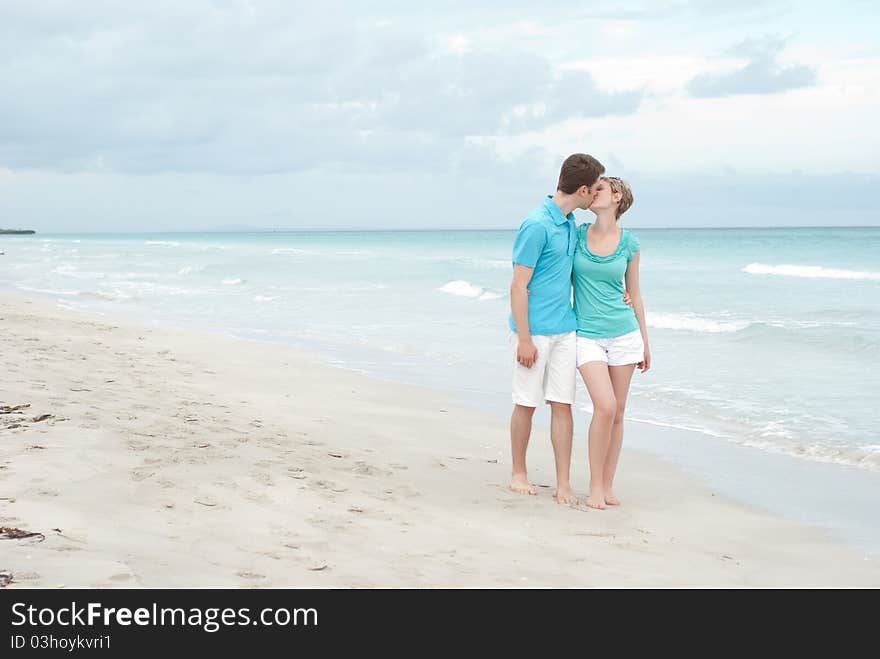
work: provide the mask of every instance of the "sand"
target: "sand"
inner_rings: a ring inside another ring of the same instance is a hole
[[[320,363],[305,353],[288,347],[60,309],[54,300],[4,292],[0,296],[0,405],[31,405],[18,413],[0,414],[0,525],[43,534],[43,538],[0,539],[0,572],[12,576],[7,588],[52,587],[629,587],[880,586],[879,562],[812,529],[730,501],[673,464],[624,448],[615,489],[625,505],[604,511],[557,505],[551,496],[552,454],[546,429],[536,428],[529,452],[531,475],[540,486],[538,497],[515,495],[507,489],[510,465],[507,419],[458,404],[448,394],[378,380]],[[586,482],[575,490],[584,499]]]

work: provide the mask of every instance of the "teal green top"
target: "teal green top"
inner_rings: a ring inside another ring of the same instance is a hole
[[[610,338],[620,336],[639,329],[639,324],[633,309],[623,302],[624,277],[628,263],[639,249],[640,245],[638,238],[627,229],[622,229],[618,245],[614,252],[606,256],[599,256],[590,252],[587,243],[587,229],[590,224],[581,224],[577,230],[577,239],[573,265],[574,301],[574,311],[577,318],[577,335],[592,338]]]

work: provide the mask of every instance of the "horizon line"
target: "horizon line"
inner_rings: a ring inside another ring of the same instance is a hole
[[[169,234],[202,233],[244,234],[251,233],[313,233],[317,232],[330,233],[380,233],[403,232],[409,233],[454,231],[455,232],[482,232],[497,231],[501,232],[516,231],[516,227],[504,228],[472,228],[384,228],[362,229],[340,228],[292,228],[214,229],[110,231],[48,231],[41,234],[38,230],[33,234],[17,234],[30,236],[41,235],[100,235],[107,234],[130,235],[139,235],[156,233]],[[633,226],[628,228],[640,230],[718,230],[760,229],[765,230],[804,229],[879,229],[880,224],[873,225],[791,225],[769,226],[746,225],[728,226],[659,226],[645,227]],[[17,235],[15,234],[0,234],[1,235]]]

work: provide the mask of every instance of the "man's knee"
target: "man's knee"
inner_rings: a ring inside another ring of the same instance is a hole
[[[514,408],[514,415],[530,418],[533,416],[536,408],[522,405],[516,404]]]
[[[571,409],[571,404],[552,401],[549,402],[551,409],[551,414],[556,415],[570,416],[572,412]]]

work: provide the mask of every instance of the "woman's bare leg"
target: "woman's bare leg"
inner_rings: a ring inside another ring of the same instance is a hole
[[[589,444],[590,484],[587,505],[592,508],[605,509],[605,499],[604,466],[606,459],[616,407],[616,402],[607,363],[599,361],[584,363],[578,369],[586,385],[593,404],[593,414],[589,429]]]
[[[605,501],[608,505],[619,505],[620,501],[613,495],[613,482],[622,446],[625,407],[632,376],[635,368],[635,364],[620,366],[612,366],[608,368],[611,383],[616,403],[615,414],[611,429],[610,441],[605,461],[603,473],[603,481],[605,489],[604,495]]]

